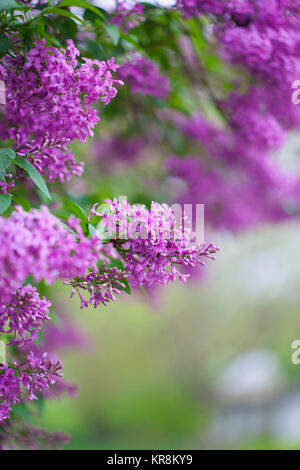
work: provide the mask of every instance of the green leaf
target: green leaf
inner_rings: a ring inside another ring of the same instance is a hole
[[[62,196],[58,195],[58,197],[64,201],[64,208],[68,210],[69,212],[73,214],[83,222],[83,224],[88,224],[88,218],[83,209],[80,205],[72,200]]]
[[[27,422],[32,422],[32,412],[31,414],[26,404],[21,402],[22,403],[17,403],[14,407],[13,412],[16,416],[21,418]]]
[[[110,266],[115,267],[116,267],[121,270],[124,271],[125,271],[125,268],[123,264],[120,259],[116,258],[111,258],[110,262]]]
[[[4,153],[10,157],[11,159],[15,158],[16,155],[14,150],[11,148],[0,148],[0,154],[3,153]]]
[[[44,9],[40,15],[38,16],[42,16],[46,14],[53,14],[55,15],[68,17],[73,19],[79,22],[84,25],[85,25],[85,22],[80,18],[67,10],[55,7],[49,7],[45,9]]]
[[[23,196],[17,196],[13,195],[13,201],[18,205],[22,206],[25,211],[29,211],[31,208],[31,206],[28,200]]]
[[[51,200],[51,197],[48,189],[46,184],[44,180],[40,174],[26,158],[18,156],[13,161],[13,163],[22,168],[26,171],[35,184],[46,197]]]
[[[60,48],[62,47],[61,43],[53,36],[45,32],[44,35],[47,40],[50,44],[56,46],[54,47]]]
[[[12,201],[12,194],[0,194],[0,214],[4,213],[10,206]]]
[[[60,219],[64,221],[66,221],[68,220],[70,216],[70,212],[63,209],[57,209],[53,211],[53,214]]]
[[[139,51],[143,54],[145,52],[143,48],[138,44],[137,40],[135,40],[133,36],[125,33],[122,31],[120,31],[120,34],[121,38],[131,44]]]
[[[74,6],[84,8],[88,10],[92,11],[96,14],[103,19],[105,18],[103,14],[100,11],[100,10],[93,5],[92,5],[88,2],[84,0],[62,0],[62,2],[57,5],[61,8],[67,6]]]
[[[123,291],[125,292],[129,295],[131,295],[131,291],[130,286],[128,280],[124,278],[124,279],[121,280],[121,283],[124,284],[125,288],[121,290],[125,290]]]
[[[100,43],[92,40],[88,38],[85,38],[85,41],[87,45],[88,50],[95,59],[101,60],[103,56],[103,48]]]
[[[7,9],[20,7],[20,5],[22,6],[22,4],[21,4],[16,3],[14,0],[1,0],[0,6],[0,10],[2,10]]]
[[[59,33],[58,27],[55,21],[46,16],[43,16],[40,21],[48,26],[49,26],[56,32],[54,33]],[[74,25],[74,22],[73,23]]]
[[[0,180],[4,180],[6,172],[6,169],[11,165],[13,160],[15,157],[15,153],[13,149],[11,148],[0,148]]]
[[[0,36],[0,55],[2,56],[8,52],[9,48],[9,42],[5,34],[3,33],[1,33]]]
[[[120,30],[116,25],[112,24],[104,24],[104,27],[106,31],[112,40],[114,46],[115,46],[119,43],[120,37]]]

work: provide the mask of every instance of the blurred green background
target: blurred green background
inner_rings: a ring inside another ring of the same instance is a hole
[[[54,430],[59,429],[72,434],[71,442],[65,447],[71,449],[123,449],[300,448],[300,367],[291,362],[291,343],[300,337],[300,269],[299,228],[295,223],[264,228],[236,236],[217,233],[212,238],[222,247],[216,261],[211,263],[203,279],[193,279],[186,287],[177,283],[147,296],[143,293],[119,297],[117,301],[104,308],[81,310],[76,299],[66,301],[69,291],[65,286],[56,296],[58,302],[63,302],[81,331],[90,335],[90,344],[86,349],[69,351],[60,354],[64,363],[65,378],[79,385],[78,397],[47,401],[42,419],[43,424]]]

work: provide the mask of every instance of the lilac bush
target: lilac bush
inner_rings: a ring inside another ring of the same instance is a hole
[[[184,282],[219,251],[213,242],[193,242],[191,222],[184,213],[178,222],[172,203],[205,204],[205,224],[209,229],[234,232],[299,217],[300,172],[291,173],[281,166],[273,155],[284,146],[289,132],[300,128],[300,109],[292,101],[292,83],[300,77],[299,43],[300,2],[288,0],[178,0],[170,9],[118,0],[115,10],[107,12],[89,2],[82,2],[79,13],[68,0],[48,1],[22,1],[10,9],[0,6],[0,80],[5,86],[5,99],[0,105],[0,424],[0,448],[46,448],[66,444],[68,437],[60,433],[51,433],[25,421],[19,410],[24,409],[35,418],[34,403],[66,393],[73,396],[77,387],[62,379],[62,365],[56,353],[63,347],[80,346],[84,342],[69,318],[57,308],[54,283],[60,282],[71,296],[78,294],[82,308],[90,306],[100,308],[135,290],[161,286],[177,281]],[[127,194],[129,202],[119,199],[119,194]]]

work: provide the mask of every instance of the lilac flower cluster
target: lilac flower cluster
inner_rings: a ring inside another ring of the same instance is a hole
[[[228,117],[233,126],[228,129],[219,126],[199,114],[190,117],[174,114],[171,118],[184,135],[193,140],[199,145],[199,153],[201,157],[195,154],[182,159],[172,156],[167,161],[167,168],[170,174],[184,181],[187,189],[176,196],[188,204],[199,200],[205,204],[207,220],[210,225],[235,231],[255,226],[267,220],[272,221],[285,220],[289,215],[285,210],[285,202],[295,200],[295,190],[299,176],[291,175],[284,171],[272,157],[270,150],[278,147],[282,134],[274,131],[276,124],[267,128],[263,135],[264,127],[252,125],[246,126],[241,125],[252,120],[251,110],[254,107],[249,104],[249,113],[241,111],[241,119],[237,119],[235,114]],[[264,114],[259,121],[263,126]],[[269,117],[265,116],[267,123]]]
[[[297,51],[300,37],[299,31],[300,9],[300,4],[298,0],[272,0],[266,3],[262,0],[257,0],[253,2],[249,0],[236,0],[224,3],[222,15],[216,28],[216,33],[221,43],[225,46],[229,59],[245,66],[251,73],[269,84],[287,82],[299,77],[300,68]]]
[[[162,99],[166,98],[169,92],[169,84],[168,80],[165,76],[161,75],[158,66],[153,62],[147,58],[139,54],[134,54],[130,60],[122,64],[117,75],[129,85],[132,93],[134,94],[138,93]]]
[[[65,144],[76,139],[84,142],[88,136],[93,135],[93,129],[99,120],[99,116],[92,104],[100,99],[106,106],[117,93],[116,86],[123,83],[119,80],[113,79],[111,74],[119,68],[112,57],[108,62],[83,58],[83,62],[80,66],[77,58],[79,54],[72,41],[68,39],[66,51],[51,47],[46,47],[44,41],[39,42],[28,52],[25,64],[21,57],[14,58],[7,57],[5,62],[0,67],[0,79],[5,82],[7,93],[5,110],[0,123],[0,137],[5,140],[11,138],[16,141],[16,146],[21,154],[30,155],[28,151],[28,142],[32,142],[35,152],[30,157],[32,163],[50,180],[58,179],[62,181],[69,179],[72,174],[80,175],[82,171],[82,164],[78,164],[70,151],[66,151]],[[45,147],[45,134],[52,144]]]
[[[36,394],[47,391],[51,385],[55,384],[57,377],[62,377],[62,373],[58,372],[62,369],[62,364],[57,360],[48,359],[47,353],[45,353],[41,356],[35,356],[31,350],[27,356],[26,361],[22,363],[21,367],[19,367],[20,372],[21,382],[26,391],[29,400],[37,399]]]
[[[265,116],[272,116],[273,122],[270,127],[281,135],[284,131],[294,128],[300,128],[300,112],[299,107],[294,105],[291,100],[291,84],[300,76],[300,64],[298,52],[300,41],[299,25],[300,21],[300,2],[288,0],[273,0],[267,3],[260,0],[254,2],[234,0],[228,3],[223,15],[215,25],[215,35],[222,47],[224,57],[227,61],[243,66],[256,81],[256,85],[250,88],[245,99],[252,102],[252,106],[259,104],[260,109],[265,109]],[[236,102],[237,97],[233,95],[229,99]],[[251,106],[247,105],[248,111]]]
[[[150,211],[143,205],[130,205],[125,199],[119,202],[116,198],[112,201],[108,200],[104,201],[109,205],[109,211],[101,214],[102,218],[100,225],[103,229],[105,234],[113,245],[117,253],[124,263],[126,273],[129,284],[133,287],[144,286],[150,286],[156,284],[167,284],[178,279],[182,282],[186,281],[187,275],[182,274],[178,268],[180,266],[195,266],[202,263],[205,258],[214,258],[213,254],[219,249],[212,244],[204,244],[198,247],[191,246],[190,229],[183,224],[176,222],[174,211],[166,204],[152,203]]]
[[[169,174],[185,182],[186,189],[177,192],[176,199],[178,198],[186,203],[193,203],[201,200],[205,205],[207,225],[211,227],[223,230],[239,231],[254,227],[268,220],[276,222],[285,220],[288,216],[284,209],[283,201],[288,199],[289,189],[288,180],[282,180],[278,177],[278,186],[269,183],[269,173],[260,174],[260,178],[251,177],[248,173],[234,169],[224,171],[224,168],[213,168],[206,162],[194,155],[181,159],[174,156],[167,159],[167,166]],[[268,186],[263,186],[265,181]]]
[[[279,221],[299,211],[299,174],[288,174],[276,162],[272,155],[273,151],[282,147],[288,130],[300,128],[300,108],[291,102],[291,85],[300,75],[300,63],[298,53],[300,41],[299,27],[300,15],[300,1],[274,0],[267,2],[260,0],[178,0],[176,7],[182,10],[186,16],[206,15],[211,25],[210,34],[211,45],[229,66],[234,64],[244,68],[247,74],[233,83],[235,88],[240,88],[243,92],[230,92],[226,99],[220,99],[216,89],[209,89],[209,95],[226,124],[222,127],[209,121],[201,114],[175,119],[177,127],[189,138],[193,138],[199,145],[199,158],[192,147],[186,160],[170,158],[167,166],[172,175],[183,179],[189,189],[180,195],[186,200],[200,200],[206,204],[206,213],[211,224],[236,230],[249,227],[265,221]],[[197,63],[193,63],[193,67],[197,72]],[[206,74],[200,65],[200,73]]]
[[[1,269],[0,282],[1,303],[9,305],[12,301],[10,297],[15,295],[16,290],[21,287],[27,276],[32,275],[37,283],[43,278],[49,285],[59,278],[68,278],[78,275],[84,275],[89,267],[96,268],[99,251],[99,242],[97,236],[89,239],[85,237],[77,220],[72,215],[68,222],[69,228],[65,226],[54,216],[50,213],[48,208],[44,206],[40,210],[32,209],[28,212],[24,211],[21,207],[17,207],[9,219],[0,218],[0,234],[2,250],[0,250],[0,265]]]
[[[3,249],[0,253],[1,274],[0,279],[1,302],[0,311],[0,332],[12,335],[10,343],[23,346],[36,338],[37,333],[41,327],[41,323],[49,319],[49,308],[51,304],[45,297],[40,298],[36,288],[29,285],[21,286],[30,274],[36,282],[44,278],[47,283],[53,283],[56,279],[84,275],[89,267],[96,269],[99,253],[99,241],[97,237],[86,239],[78,222],[72,215],[68,221],[69,227],[65,226],[44,207],[39,211],[33,208],[30,212],[26,212],[18,206],[9,219],[0,218],[2,244]],[[30,350],[26,360],[22,364],[22,368],[18,367],[20,381],[6,364],[0,377],[3,387],[0,394],[1,402],[1,418],[7,419],[11,406],[18,402],[21,391],[21,385],[26,388],[30,399],[35,398],[35,393],[47,392],[59,367],[57,362],[49,362],[44,352],[37,348],[36,355]],[[74,395],[75,390],[73,386],[59,380],[54,393],[58,395],[65,391]]]
[[[3,363],[3,365],[0,364],[0,423],[5,420],[9,418],[9,413],[11,410],[11,405],[14,405],[19,402],[19,395],[21,391],[21,385],[19,377],[16,376],[14,369],[10,368],[7,363]]]
[[[203,0],[183,0],[182,5],[186,3],[187,9],[190,1],[199,7],[194,9],[194,16],[200,14],[209,14],[212,22],[214,35],[221,47],[221,53],[226,61],[243,66],[251,76],[255,79],[256,85],[251,87],[244,98],[255,107],[259,104],[260,110],[264,109],[268,120],[272,119],[271,128],[277,127],[279,134],[283,132],[277,126],[287,129],[300,126],[300,114],[299,107],[293,105],[290,98],[292,82],[300,77],[300,63],[298,55],[300,40],[299,26],[300,22],[300,0],[271,0],[267,2],[260,0],[233,0],[227,1]],[[255,124],[255,117],[252,112],[251,124]],[[232,99],[236,101],[237,97],[235,95]],[[259,112],[256,118],[259,122]],[[245,100],[241,96],[241,101]]]
[[[15,344],[21,346],[36,339],[37,333],[41,327],[41,323],[50,319],[49,314],[49,308],[52,304],[45,297],[41,298],[38,293],[36,287],[32,287],[30,284],[18,289],[11,297],[10,303],[5,304],[0,306],[0,333],[14,334],[8,345]]]
[[[37,395],[47,390],[50,386],[54,384],[58,377],[61,377],[61,372],[62,366],[59,361],[48,359],[46,352],[41,357],[35,356],[31,351],[27,356],[26,360],[20,364],[14,360],[10,366],[7,362],[0,364],[0,423],[9,418],[12,406],[21,401],[37,399]]]

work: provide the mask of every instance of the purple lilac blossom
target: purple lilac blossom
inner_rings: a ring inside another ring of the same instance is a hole
[[[168,80],[165,76],[161,75],[158,66],[153,62],[147,58],[139,54],[135,54],[129,61],[122,64],[117,75],[128,84],[133,94],[140,93],[140,94],[155,97],[161,99],[165,99],[169,92],[169,84]]]
[[[112,78],[112,72],[116,72],[119,66],[115,63],[113,58],[106,61],[94,60],[83,58],[83,62],[80,66],[77,59],[79,52],[75,47],[72,40],[67,40],[67,50],[50,47],[46,47],[44,41],[38,42],[27,54],[25,64],[21,57],[14,59],[7,57],[5,66],[0,66],[0,79],[5,82],[7,91],[5,111],[0,122],[0,137],[5,140],[11,138],[15,140],[18,153],[27,156],[29,140],[35,149],[35,154],[30,156],[31,163],[51,180],[58,178],[62,182],[73,174],[80,175],[82,171],[82,164],[76,162],[73,155],[70,151],[66,151],[65,144],[76,139],[84,142],[88,136],[92,136],[94,127],[100,118],[92,104],[100,99],[106,106],[117,93],[116,86],[121,85],[121,81]],[[45,147],[45,135],[49,135],[49,140],[56,143]]]
[[[101,224],[107,236],[113,239],[112,244],[124,263],[127,280],[132,287],[149,286],[156,284],[166,284],[177,279],[184,283],[188,276],[181,273],[179,266],[194,266],[203,264],[205,258],[215,259],[213,255],[219,250],[214,245],[204,243],[200,246],[191,246],[190,228],[184,224],[176,224],[174,212],[167,204],[160,204],[156,202],[152,202],[150,211],[144,205],[131,205],[124,200],[120,202],[116,199],[106,201],[110,209],[109,213],[98,214],[102,216]]]
[[[41,323],[50,319],[49,314],[49,308],[52,304],[45,297],[41,298],[36,288],[29,284],[17,290],[8,303],[0,306],[0,332],[14,335],[13,336],[8,344],[8,345],[15,344],[22,346],[26,343],[32,341],[37,338],[37,333],[41,327]]]
[[[79,223],[72,215],[68,222],[69,227],[65,226],[54,216],[50,213],[47,207],[42,206],[41,210],[32,209],[28,212],[24,211],[21,207],[17,207],[9,219],[0,218],[1,237],[0,264],[1,269],[0,282],[1,304],[9,303],[16,290],[21,287],[27,276],[32,275],[36,283],[44,279],[48,285],[60,278],[69,278],[75,275],[84,275],[89,267],[96,268],[99,252],[99,239],[95,236],[89,239],[85,238]]]
[[[32,400],[37,399],[37,395],[49,389],[61,375],[60,371],[62,368],[60,361],[49,359],[46,352],[41,356],[34,355],[33,352],[29,352],[25,361],[19,364],[14,360],[10,366],[7,362],[0,364],[0,423],[9,418],[9,414],[12,406],[21,401]]]
[[[280,190],[270,189],[266,190],[261,181],[250,177],[246,173],[230,171],[230,173],[212,168],[197,156],[189,156],[183,159],[171,156],[167,161],[168,172],[174,177],[181,178],[186,184],[186,190],[178,193],[176,198],[186,203],[193,203],[197,201],[205,205],[205,213],[208,226],[219,229],[225,229],[233,231],[239,231],[251,228],[268,220],[275,222],[285,220],[288,216],[285,212],[283,206],[284,199]]]

